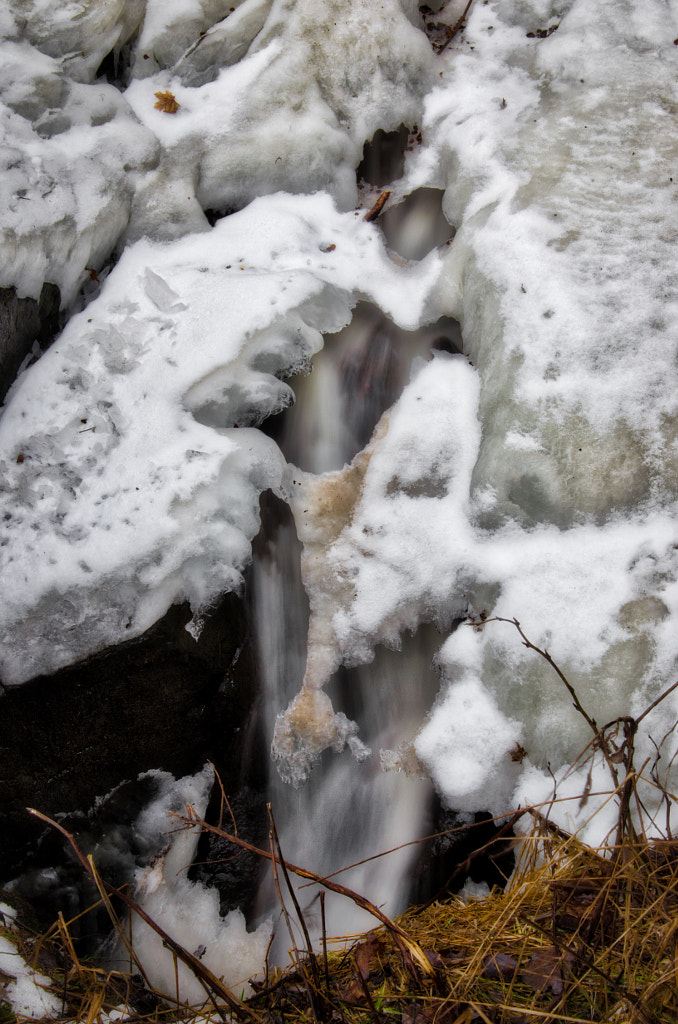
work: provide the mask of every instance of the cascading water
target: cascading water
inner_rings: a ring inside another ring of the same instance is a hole
[[[358,725],[358,737],[348,738],[354,752],[324,753],[305,784],[296,789],[273,772],[269,791],[283,852],[289,860],[324,875],[421,837],[428,829],[432,798],[431,782],[401,769],[386,771],[389,763],[405,761],[406,749],[432,702],[438,683],[431,661],[441,639],[431,626],[403,639],[402,651],[378,650],[371,665],[337,672],[327,688],[336,706]],[[315,358],[313,372],[296,384],[297,404],[282,415],[277,440],[287,460],[302,470],[318,474],[339,469],[365,446],[379,417],[394,402],[407,381],[413,358],[428,358],[433,347],[457,350],[460,341],[458,325],[449,319],[411,333],[398,328],[374,306],[360,302],[349,327],[325,340],[324,350]],[[308,605],[299,570],[301,548],[288,509],[274,499],[267,499],[265,520],[272,521],[265,539],[256,545],[253,572],[253,609],[261,680],[265,698],[265,729],[272,738],[277,717],[298,690],[305,666]],[[409,847],[341,873],[340,881],[393,914],[402,909],[411,886],[411,870],[417,847]],[[370,927],[371,917],[346,900],[328,893],[326,909],[327,934],[337,936]],[[320,910],[315,886],[299,893],[307,925],[316,941],[320,934]],[[277,905],[277,897],[270,879],[259,896],[262,915]],[[285,961],[290,937],[279,929],[272,959]]]
[[[424,835],[432,802],[431,782],[402,770],[406,750],[434,697],[438,681],[431,662],[440,639],[430,626],[404,639],[400,653],[379,648],[371,665],[337,672],[327,687],[337,708],[358,726],[358,737],[348,733],[347,748],[340,754],[324,751],[306,783],[296,789],[272,771],[270,795],[284,856],[324,876]],[[414,358],[430,358],[431,348],[461,351],[460,325],[448,318],[413,332],[400,329],[374,305],[360,301],[347,328],[326,337],[324,349],[314,358],[312,374],[295,382],[296,402],[272,429],[289,466],[317,475],[340,469],[366,446],[381,415],[394,403],[408,380]],[[268,737],[274,737],[276,718],[298,691],[305,670],[308,605],[300,574],[301,549],[290,512],[278,502],[278,515],[264,542],[256,545],[252,577],[254,620]],[[383,222],[384,238],[396,259],[419,259],[454,233],[442,215],[440,191],[423,188],[392,208]],[[368,861],[341,873],[341,881],[393,914],[402,909],[410,889],[415,847],[407,847],[384,858]],[[366,147],[359,175],[379,188],[400,175],[409,133],[404,127],[397,132],[382,134]],[[370,927],[371,917],[346,900],[327,893],[326,933],[337,936]],[[299,895],[305,919],[315,941],[321,929],[317,887],[309,887]],[[270,878],[259,896],[262,915],[277,905],[277,898]],[[290,938],[279,929],[271,957],[284,961]],[[388,761],[400,767],[387,772]]]

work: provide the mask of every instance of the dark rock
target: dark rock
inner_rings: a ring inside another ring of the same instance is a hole
[[[107,829],[127,827],[151,794],[135,782],[139,774],[151,769],[165,770],[177,777],[198,771],[208,759],[216,766],[230,800],[244,786],[261,793],[265,787],[267,758],[262,756],[252,655],[243,603],[234,595],[229,595],[207,623],[197,644],[183,628],[191,616],[187,607],[174,607],[145,635],[48,677],[41,677],[6,692],[0,702],[0,881],[22,873],[64,863],[64,839],[29,815],[24,808],[32,806],[58,820],[77,835],[84,832],[90,849]],[[120,788],[94,811],[86,811],[116,787]],[[132,850],[132,858],[144,852]]]
[[[0,402],[3,400],[17,373],[22,362],[37,340],[43,348],[50,341],[59,328],[60,291],[56,285],[44,283],[39,300],[18,297],[15,288],[0,288]]]
[[[235,847],[226,840],[212,833],[203,833],[200,840],[195,865],[188,874],[190,878],[208,886],[216,887],[219,893],[222,914],[239,907],[247,911],[252,909],[248,901],[243,908],[243,894],[250,896],[258,891],[260,876],[269,864],[256,854]],[[221,808],[221,794],[217,785],[213,791],[205,820],[217,825],[221,818],[223,830],[239,837],[260,848],[269,849],[268,833],[269,827],[265,793],[244,786],[229,797],[228,807]]]
[[[478,812],[473,815],[463,814],[443,807],[435,794],[432,812],[431,839],[422,845],[421,853],[413,871],[409,903],[422,904],[460,891],[468,879],[475,883],[485,883],[490,887],[504,887],[515,866],[515,856],[513,848],[514,833],[512,829],[500,836],[503,826],[495,823],[488,812]]]

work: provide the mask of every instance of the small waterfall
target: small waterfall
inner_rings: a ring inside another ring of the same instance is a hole
[[[358,723],[360,739],[372,752],[360,763],[346,750],[340,755],[325,751],[307,783],[296,790],[272,772],[269,793],[285,858],[323,875],[416,839],[428,831],[433,792],[429,781],[402,772],[382,770],[391,750],[407,747],[430,707],[439,683],[430,663],[441,639],[432,626],[404,638],[401,652],[379,648],[371,665],[339,671],[326,687],[335,707]],[[447,320],[414,332],[401,331],[371,304],[360,303],[348,328],[326,339],[325,349],[315,357],[313,373],[295,384],[297,403],[280,417],[275,437],[289,462],[315,474],[340,468],[365,446],[379,417],[396,399],[408,379],[413,357],[428,355],[432,347],[459,347],[458,324]],[[269,495],[263,506],[264,529],[256,545],[252,577],[254,626],[264,701],[264,729],[272,738],[276,718],[298,690],[304,674],[308,605],[299,574],[300,546],[288,507]],[[393,915],[405,907],[417,847],[410,847],[343,872],[338,879]],[[326,903],[327,935],[338,936],[372,927],[374,919],[345,899],[328,893]],[[320,936],[320,907],[315,887],[306,887],[298,895],[308,927],[317,942]],[[271,955],[272,962],[286,963],[290,939],[281,923]],[[260,894],[260,913],[270,912],[278,903],[271,880]]]
[[[445,316],[434,324],[412,331],[405,331],[389,320],[374,304],[364,301],[356,305],[351,323],[339,333],[325,337],[325,348],[314,357],[312,374],[293,382],[296,404],[274,419],[280,421],[272,427],[269,419],[262,429],[272,431],[287,461],[303,470],[318,474],[342,468],[368,442],[380,415],[393,404],[408,381],[414,357],[429,357],[432,347],[458,353],[462,344],[459,323]]]
[[[340,755],[325,750],[307,782],[296,790],[273,771],[269,790],[284,857],[323,876],[419,838],[429,830],[433,795],[431,782],[400,770],[383,770],[390,763],[407,763],[407,748],[433,702],[438,683],[431,661],[441,639],[432,627],[421,627],[415,635],[403,638],[401,652],[378,649],[371,664],[350,670],[340,669],[326,687],[333,706],[358,724],[360,740],[371,753],[359,762],[347,749]],[[313,373],[294,382],[296,405],[263,425],[275,438],[289,464],[316,475],[343,468],[367,444],[381,415],[396,401],[408,381],[413,359],[429,357],[432,348],[461,352],[460,325],[448,317],[416,331],[403,331],[370,302],[359,302],[349,325],[337,334],[326,336],[324,349],[314,358]],[[299,690],[305,672],[308,603],[301,581],[299,544],[290,509],[271,496],[263,500],[262,534],[256,544],[252,578],[254,626],[264,701],[264,729],[272,739],[276,718]],[[385,212],[381,221],[384,240],[396,259],[420,259],[455,234],[442,213],[442,191],[420,188]],[[411,874],[418,847],[411,846],[344,871],[338,879],[393,915],[403,909],[412,886]],[[417,144],[417,130],[401,125],[397,132],[378,132],[366,146],[358,173],[360,188],[382,188],[402,175],[407,150]],[[327,935],[340,936],[373,926],[373,918],[347,900],[328,892],[326,902]],[[297,894],[314,941],[320,938],[320,912],[317,887],[304,887]],[[281,923],[271,955],[272,962],[286,963],[290,940]],[[271,880],[260,894],[260,913],[266,914],[279,903]]]
[[[371,665],[339,672],[329,687],[334,704],[359,723],[361,739],[371,748],[370,756],[359,764],[346,749],[340,756],[326,751],[306,784],[296,790],[272,772],[269,791],[284,856],[289,860],[324,875],[427,834],[432,793],[430,782],[398,772],[382,770],[380,752],[392,750],[411,740],[437,690],[437,677],[430,664],[440,638],[430,626],[404,639],[402,652],[379,649]],[[265,701],[265,730],[272,737],[276,714],[285,707],[298,687],[304,671],[304,645],[306,634],[305,598],[299,577],[297,540],[292,522],[284,517],[256,560],[253,575],[255,598],[255,623]],[[394,914],[404,907],[410,886],[409,876],[417,848],[412,847],[343,872],[338,880]],[[326,911],[328,935],[338,936],[371,927],[374,919],[347,900],[328,893]],[[297,894],[310,930],[317,941],[320,935],[320,918],[316,887],[309,887]],[[290,939],[281,924],[272,954],[272,962],[285,962]],[[260,913],[266,913],[278,903],[270,878],[260,896]]]

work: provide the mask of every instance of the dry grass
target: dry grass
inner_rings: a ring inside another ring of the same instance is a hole
[[[495,890],[484,900],[465,903],[455,897],[406,913],[393,924],[358,938],[347,951],[311,956],[299,953],[295,967],[273,974],[237,1009],[217,998],[205,1010],[180,1007],[144,986],[139,977],[110,972],[78,959],[66,921],[60,919],[48,935],[38,938],[25,931],[19,941],[26,960],[50,975],[64,1006],[61,1020],[94,1023],[116,1008],[135,1021],[251,1019],[266,1024],[304,1024],[315,1020],[338,1024],[466,1024],[483,1021],[501,1024],[592,1021],[647,1024],[676,1024],[678,1011],[678,841],[626,839],[617,847],[597,851],[538,818],[530,835],[521,840],[518,865],[505,891]],[[7,1011],[0,1020],[15,1020]]]
[[[594,850],[541,820],[523,841],[518,866],[506,891],[495,890],[484,900],[465,903],[455,898],[404,914],[397,923],[423,951],[433,970],[414,978],[387,929],[363,937],[344,955],[331,955],[322,995],[320,1019],[361,1024],[393,1021],[394,1016],[405,1024],[468,1024],[478,1021],[506,1024],[534,1022],[638,1022],[642,1024],[674,1024],[678,1017],[678,968],[676,962],[678,926],[678,842],[626,841],[616,849]],[[312,1017],[298,969],[250,1003],[266,1021],[293,1024]]]

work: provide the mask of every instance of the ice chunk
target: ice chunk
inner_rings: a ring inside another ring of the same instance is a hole
[[[47,0],[9,0],[8,7],[15,20],[17,32],[41,52],[68,62],[69,76],[83,82],[91,81],[105,56],[114,50],[119,51],[138,29],[144,14],[145,0],[90,0],[85,4],[67,2],[56,5]]]
[[[240,4],[235,6],[235,10],[195,40],[176,64],[175,71],[186,85],[195,86],[214,80],[220,68],[228,67],[236,63],[245,56],[251,44],[264,25],[271,8],[272,0],[243,0]]]
[[[356,201],[355,173],[364,143],[379,128],[394,129],[403,121],[411,123],[421,117],[423,96],[433,73],[433,55],[424,35],[413,26],[398,0],[387,0],[376,7],[367,0],[353,0],[339,9],[309,0],[278,0],[274,4],[246,1],[202,37],[184,6],[182,35],[172,30],[172,40],[185,39],[188,50],[173,67],[166,64],[171,55],[157,56],[155,74],[132,81],[125,95],[141,121],[156,133],[166,150],[165,163],[156,180],[158,186],[172,179],[195,181],[196,195],[203,208],[222,211],[241,207],[253,197],[281,189],[298,193],[328,189],[346,209]],[[153,109],[153,92],[170,88],[181,105],[177,115],[170,118]],[[151,66],[151,37],[144,43],[146,27],[140,45],[141,62]],[[157,18],[167,26],[174,23],[163,7]],[[161,221],[144,227],[160,236],[164,227]],[[196,17],[205,4],[190,5]]]
[[[142,30],[138,39],[132,73],[133,78],[149,77],[160,69],[172,67],[186,54],[187,60],[199,46],[200,57],[209,59],[213,76],[214,70],[234,62],[212,45],[216,37],[233,36],[238,34],[237,24],[242,34],[242,23],[247,24],[246,45],[236,59],[241,57],[260,28],[271,5],[271,0],[245,0],[174,0],[168,3],[163,0],[147,0]],[[250,21],[252,10],[259,12],[252,25]]]
[[[99,82],[88,86],[67,80],[58,61],[41,54],[25,42],[0,41],[0,191],[3,213],[0,223],[0,243],[3,253],[0,286],[15,286],[19,295],[37,298],[45,280],[60,287],[63,307],[70,305],[86,277],[86,268],[98,269],[111,252],[127,224],[134,192],[134,171],[143,172],[154,163],[158,147],[154,136],[139,125],[116,88]]]
[[[249,978],[264,971],[267,950],[270,944],[272,925],[267,920],[254,931],[248,933],[242,912],[235,910],[221,917],[217,890],[188,880],[186,873],[194,858],[199,837],[198,829],[177,830],[175,814],[185,813],[187,805],[192,807],[198,816],[204,815],[214,777],[213,769],[207,766],[200,774],[176,781],[166,774],[157,773],[162,784],[159,796],[141,815],[137,827],[145,834],[153,828],[169,836],[164,854],[150,865],[137,872],[135,898],[139,905],[160,927],[189,952],[199,956],[201,963],[233,991],[236,999],[249,992]],[[182,963],[175,964],[175,959],[156,932],[134,913],[131,925],[134,949],[153,987],[171,997],[198,1006],[207,1001],[206,991],[192,972]]]

